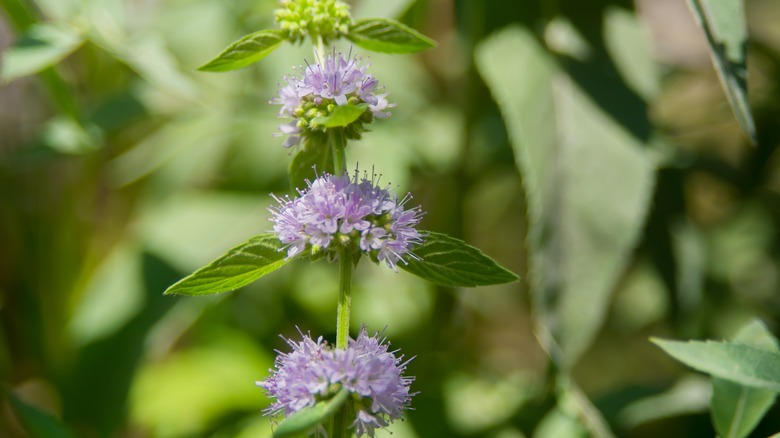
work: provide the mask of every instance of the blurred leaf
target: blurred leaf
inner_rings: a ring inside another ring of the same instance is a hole
[[[439,285],[451,287],[469,287],[507,283],[519,279],[516,275],[502,267],[479,250],[458,239],[439,233],[423,231],[424,242],[417,246],[413,247],[412,252],[416,257],[406,257],[407,263],[398,263],[402,269],[426,280]]]
[[[149,431],[150,436],[160,437],[207,436],[206,431],[227,414],[243,411],[255,413],[269,430],[270,420],[259,415],[260,410],[269,402],[262,394],[262,390],[252,383],[264,375],[273,362],[270,351],[257,344],[256,340],[244,332],[229,330],[211,325],[205,339],[196,345],[174,352],[158,361],[149,362],[141,367],[134,382],[130,397],[130,410],[132,419]]]
[[[155,172],[158,177],[168,177],[164,184],[169,191],[177,186],[169,179],[170,167],[179,164],[185,168],[180,171],[186,173],[188,178],[209,175],[209,166],[217,165],[225,151],[224,144],[231,134],[233,126],[227,118],[213,112],[204,113],[198,112],[194,113],[184,112],[166,123],[133,146],[109,162],[109,174],[112,181],[117,187],[131,184]],[[195,161],[202,161],[206,163],[206,169],[199,168]]]
[[[105,255],[89,278],[73,311],[68,327],[71,336],[75,344],[81,346],[115,332],[130,320],[143,306],[144,289],[140,247],[132,241],[123,241],[109,253]]]
[[[188,76],[183,73],[177,59],[166,47],[166,42],[161,36],[154,34],[144,34],[139,37],[133,38],[123,42],[113,48],[118,52],[117,57],[135,71],[149,83],[163,91],[182,97],[194,99],[199,91]]]
[[[128,322],[112,334],[88,344],[78,351],[78,355],[69,367],[69,372],[62,380],[63,420],[70,424],[78,424],[85,435],[100,436],[113,436],[125,419],[128,396],[137,367],[145,352],[150,331],[166,314],[176,301],[162,295],[161,291],[176,279],[177,272],[164,261],[148,253],[141,255],[144,284],[144,307]]]
[[[344,105],[337,105],[333,110],[330,115],[323,117],[315,117],[311,122],[327,128],[345,127],[356,120],[365,112],[368,107],[368,104],[360,104],[356,105],[352,104],[348,104]]]
[[[37,73],[56,64],[78,48],[84,41],[83,35],[69,28],[47,24],[34,24],[4,53],[3,60],[2,73],[0,73],[0,79],[6,83],[21,77]]]
[[[774,391],[749,387],[724,379],[713,377],[712,382],[713,392],[711,407],[713,421],[720,436],[724,438],[740,438],[748,436],[773,404],[777,395]],[[753,321],[744,327],[737,335],[734,340],[758,348],[773,352],[778,352],[777,341],[763,323],[759,321]]]
[[[270,233],[254,237],[246,242],[232,249],[226,254],[169,287],[163,294],[202,295],[231,291],[248,284],[286,265],[291,260],[286,258],[286,252],[282,251],[283,247],[276,234]]]
[[[318,174],[328,171],[332,171],[334,167],[333,160],[333,155],[329,143],[325,142],[321,143],[308,140],[302,150],[295,155],[290,165],[290,181],[293,188],[302,188],[307,186],[306,181],[314,181]]]
[[[223,72],[242,68],[257,62],[272,52],[280,46],[284,40],[281,31],[277,30],[261,30],[245,36],[236,41],[230,45],[214,58],[202,66],[197,69],[201,71]]]
[[[103,138],[101,129],[94,124],[84,125],[74,118],[64,115],[60,115],[53,118],[47,122],[43,129],[42,136],[42,141],[49,147],[61,153],[78,155],[92,152],[99,149],[102,145]]]
[[[10,390],[5,390],[4,392],[18,418],[31,438],[76,438],[61,422],[49,414],[23,401]]]
[[[637,93],[648,101],[656,95],[660,89],[660,74],[658,66],[651,52],[648,36],[640,21],[635,14],[621,8],[611,7],[604,14],[604,42],[616,67],[627,84]]]
[[[192,272],[210,263],[217,255],[225,253],[239,242],[245,241],[248,236],[253,236],[267,231],[267,207],[272,201],[269,197],[218,191],[199,191],[178,192],[175,196],[169,196],[165,201],[152,204],[142,211],[140,221],[140,233],[145,246],[151,252],[161,257],[181,272]]]
[[[651,341],[663,349],[667,354],[695,369],[724,379],[751,387],[768,389],[774,391],[780,391],[780,353],[768,351],[737,342],[695,341],[680,342],[653,338]]]
[[[398,19],[414,4],[416,0],[398,0],[383,2],[372,0],[361,0],[352,9],[352,16],[355,18],[393,18]]]
[[[698,24],[705,33],[710,49],[710,54],[733,111],[741,128],[753,145],[757,142],[754,122],[750,110],[747,94],[747,73],[745,47],[747,40],[747,28],[744,12],[744,5],[742,0],[688,0],[688,4]]]
[[[463,434],[473,435],[491,429],[506,423],[514,415],[522,409],[524,404],[532,400],[537,394],[539,383],[537,377],[527,373],[518,372],[501,379],[486,379],[463,373],[448,378],[445,382],[443,390],[445,410],[449,421]]]
[[[665,418],[706,412],[713,392],[708,378],[698,375],[686,375],[680,379],[669,389],[662,393],[642,398],[629,404],[621,409],[618,415],[618,420],[622,428],[629,429]]]
[[[345,387],[339,391],[332,399],[321,401],[312,406],[306,407],[292,414],[280,423],[273,435],[274,438],[279,438],[295,436],[306,432],[322,422],[337,412],[347,399],[349,392]]]
[[[574,416],[562,411],[559,407],[555,407],[542,418],[533,433],[532,438],[556,438],[560,437],[581,438],[586,438],[590,436],[587,430],[581,422]]]
[[[654,180],[654,164],[640,142],[598,107],[561,71],[528,30],[514,26],[498,33],[476,48],[476,62],[503,114],[527,194],[529,230],[528,243],[531,256],[529,274],[535,314],[542,319],[547,352],[564,368],[572,366],[590,344],[602,324],[616,280],[621,273],[642,228]]]
[[[437,46],[434,41],[411,28],[391,19],[370,18],[368,19],[356,19],[350,26],[347,38],[358,46],[368,50],[384,53],[401,54],[416,53]]]

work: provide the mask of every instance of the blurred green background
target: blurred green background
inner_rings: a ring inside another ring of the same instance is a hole
[[[413,57],[370,54],[372,71],[397,105],[390,119],[377,121],[361,141],[348,146],[348,160],[379,172],[401,192],[411,191],[427,213],[421,228],[460,236],[523,277],[517,284],[449,290],[363,261],[355,274],[352,328],[386,329],[393,346],[414,360],[409,367],[417,394],[405,421],[392,425],[393,437],[531,437],[588,436],[582,419],[567,411],[560,380],[540,344],[540,319],[578,334],[579,323],[538,317],[529,290],[533,278],[526,210],[530,181],[563,181],[562,208],[547,221],[568,245],[544,257],[543,271],[559,274],[582,314],[593,314],[582,340],[574,336],[570,376],[618,437],[710,437],[709,380],[666,357],[648,337],[729,339],[747,321],[759,317],[777,334],[780,317],[780,60],[780,4],[775,0],[747,0],[749,89],[759,145],[752,147],[738,126],[710,60],[705,39],[683,0],[592,1],[354,0],[353,17],[394,17],[439,41],[438,48]],[[0,50],[12,45],[36,23],[51,23],[63,61],[30,77],[22,70],[0,88],[0,378],[8,395],[0,406],[0,436],[67,436],[23,426],[19,418],[57,418],[77,437],[269,437],[270,421],[259,413],[269,402],[253,383],[266,377],[277,350],[287,348],[278,335],[297,337],[296,328],[334,339],[337,277],[335,265],[296,263],[239,291],[210,297],[161,296],[166,287],[249,237],[269,230],[269,193],[287,194],[289,156],[275,133],[278,107],[267,105],[283,75],[312,56],[310,48],[285,45],[255,66],[222,75],[194,70],[243,34],[273,26],[273,0],[0,0]],[[541,133],[552,119],[558,120],[558,142],[573,145],[567,161],[552,153],[554,173],[532,176],[516,164],[521,151],[505,88],[550,74],[576,112],[540,106],[535,118]],[[775,405],[758,426],[755,437],[780,431],[780,407]],[[579,242],[577,222],[589,219],[601,226],[602,240]],[[603,142],[611,142],[623,153],[598,155]],[[624,169],[630,182],[598,178]],[[612,207],[624,219],[611,226]],[[624,184],[637,190],[610,194]]]

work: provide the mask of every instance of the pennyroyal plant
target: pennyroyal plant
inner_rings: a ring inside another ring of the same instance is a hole
[[[369,71],[369,64],[351,50],[347,56],[325,46],[342,35],[364,48],[390,53],[411,53],[435,46],[432,41],[398,22],[380,19],[351,21],[346,4],[336,0],[284,0],[275,15],[281,30],[260,31],[241,39],[200,69],[222,71],[243,67],[267,55],[284,40],[299,43],[309,36],[315,46],[315,63],[306,62],[289,75],[270,104],[281,105],[278,116],[287,120],[276,135],[287,135],[282,146],[294,152],[289,174],[298,197],[272,195],[277,204],[270,208],[271,231],[253,238],[168,288],[167,294],[201,295],[234,290],[299,259],[337,261],[340,271],[335,345],[303,333],[301,342],[287,341],[293,351],[279,354],[270,377],[258,383],[274,401],[265,412],[275,418],[285,417],[278,425],[274,436],[297,436],[305,432],[324,433],[329,437],[368,436],[401,417],[414,395],[410,388],[413,378],[404,375],[408,362],[388,351],[389,343],[378,335],[371,337],[363,327],[355,340],[349,337],[352,271],[363,256],[395,270],[399,268],[437,284],[455,288],[511,282],[517,277],[465,242],[442,234],[416,229],[424,215],[420,206],[409,207],[411,193],[399,198],[372,173],[347,175],[346,147],[348,140],[359,140],[367,124],[390,115],[386,91]]]

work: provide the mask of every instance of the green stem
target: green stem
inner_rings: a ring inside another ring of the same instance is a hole
[[[346,155],[345,151],[346,147],[346,139],[343,128],[332,128],[328,129],[333,157],[334,169],[334,174],[340,176],[344,174],[346,170]]]
[[[349,413],[348,409],[351,402],[351,400],[347,400],[344,406],[342,406],[340,410],[334,414],[334,426],[335,434],[329,436],[336,438],[348,438],[350,435],[348,430],[349,422],[348,424]]]
[[[347,247],[340,250],[339,259],[340,268],[339,289],[337,312],[337,329],[336,348],[341,349],[346,349],[349,337],[350,310],[351,306],[352,262],[352,257],[351,248]]]

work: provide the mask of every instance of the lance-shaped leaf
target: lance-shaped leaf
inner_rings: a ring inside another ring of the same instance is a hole
[[[83,36],[71,29],[45,24],[34,24],[16,42],[13,46],[6,50],[3,56],[2,71],[0,75],[2,82],[8,82],[17,78],[37,73],[56,64],[79,47],[84,41]]]
[[[756,144],[756,132],[747,97],[747,75],[745,47],[747,40],[747,29],[744,11],[744,5],[742,0],[687,0],[697,22],[704,32],[708,41],[711,57],[732,109],[741,128],[752,143]]]
[[[202,295],[231,291],[253,282],[263,276],[278,269],[288,263],[292,259],[288,259],[276,234],[268,233],[254,237],[246,242],[230,250],[222,256],[166,289],[165,294]]]
[[[513,27],[500,32],[479,45],[476,50],[476,63],[502,113],[515,154],[518,169],[522,172],[528,207],[529,280],[534,310],[549,333],[545,347],[562,368],[571,367],[590,344],[601,326],[609,304],[611,293],[640,234],[653,186],[655,166],[642,143],[592,100],[558,65],[528,29]]]
[[[331,399],[321,401],[311,406],[302,409],[292,414],[279,424],[273,435],[274,438],[281,438],[301,435],[313,428],[324,421],[337,412],[347,399],[349,394],[346,389],[342,389]]]
[[[213,59],[197,69],[201,71],[222,72],[243,68],[260,60],[269,54],[280,46],[284,40],[280,31],[276,30],[262,30],[245,36],[231,44]]]
[[[434,41],[411,28],[391,19],[370,18],[355,20],[350,26],[347,38],[362,48],[383,53],[402,54],[416,53],[437,46]]]
[[[767,389],[780,393],[780,353],[766,350],[737,342],[695,341],[686,342],[655,339],[651,339],[653,343],[659,346],[669,355],[689,366],[705,373],[750,387]]]
[[[476,248],[458,239],[439,233],[423,231],[424,241],[421,245],[413,247],[412,252],[416,257],[406,257],[407,263],[398,263],[402,269],[426,280],[439,285],[451,287],[470,287],[505,283],[517,280],[517,276],[499,265],[492,259]]]
[[[346,127],[347,126],[356,120],[367,110],[368,106],[367,104],[359,104],[357,105],[349,104],[335,106],[332,112],[328,116],[312,118],[312,123],[317,124],[323,127],[328,128]]]
[[[711,401],[711,409],[713,421],[720,436],[724,438],[740,438],[748,436],[758,424],[767,411],[774,403],[777,394],[773,391],[765,389],[752,388],[722,378],[712,377],[713,395]],[[734,340],[751,346],[773,352],[779,351],[777,341],[761,321],[753,321],[743,328],[737,335]]]

